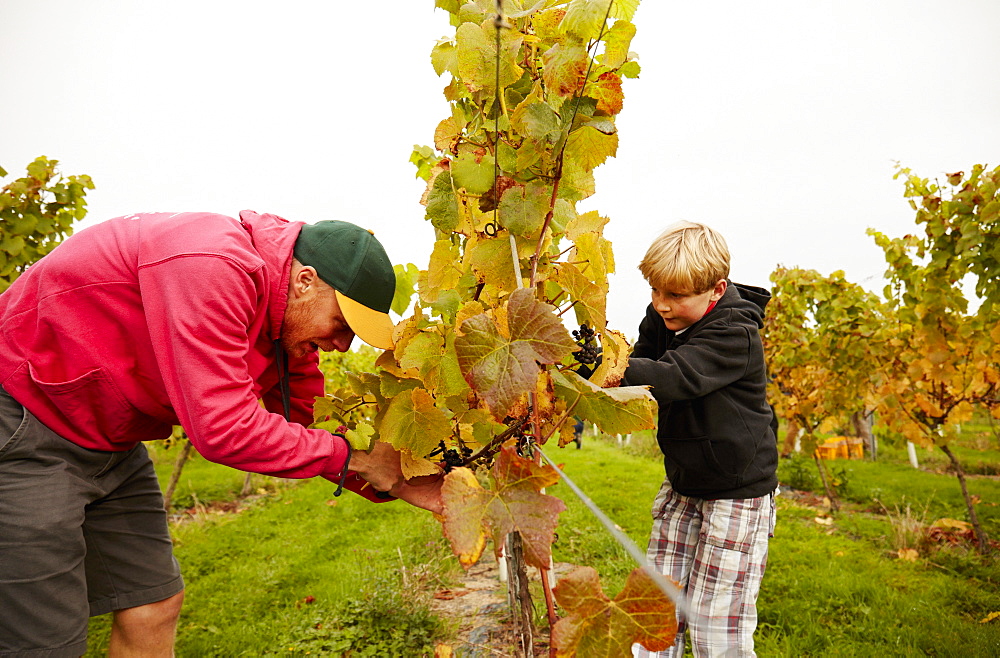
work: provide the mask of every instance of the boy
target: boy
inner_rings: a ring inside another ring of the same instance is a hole
[[[728,282],[730,255],[723,237],[707,226],[682,221],[669,227],[650,247],[639,267],[653,291],[625,377],[628,385],[649,385],[659,405],[658,441],[664,456],[666,478],[653,504],[654,523],[647,554],[651,564],[683,587],[690,608],[686,618],[680,617],[676,644],[665,652],[654,654],[634,644],[634,656],[683,656],[685,628],[689,631],[694,656],[755,656],[753,636],[757,621],[756,603],[775,520],[774,496],[777,485],[776,420],[766,398],[766,370],[759,332],[769,292]]]

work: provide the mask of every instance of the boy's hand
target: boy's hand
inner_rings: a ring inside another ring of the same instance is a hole
[[[576,370],[576,373],[589,381],[602,362],[602,355],[599,347],[598,352],[595,360],[591,363],[581,363]]]

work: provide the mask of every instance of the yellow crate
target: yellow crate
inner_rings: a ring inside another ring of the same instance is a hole
[[[835,436],[828,439],[817,447],[815,453],[818,458],[823,459],[862,459],[864,454],[863,448],[863,444],[860,438],[852,437]]]

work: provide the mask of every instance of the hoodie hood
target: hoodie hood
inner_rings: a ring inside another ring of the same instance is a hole
[[[288,303],[288,291],[294,247],[304,222],[294,222],[273,214],[261,214],[251,210],[242,210],[239,215],[242,226],[249,233],[252,244],[265,263],[265,267],[273,275],[269,277],[271,302],[268,309],[271,339],[280,339],[285,310]]]

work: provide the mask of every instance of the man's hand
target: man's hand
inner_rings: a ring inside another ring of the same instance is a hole
[[[444,474],[413,478],[398,485],[390,493],[394,496],[403,500],[414,506],[430,511],[435,514],[439,515],[443,513],[443,506],[441,490],[444,479]]]
[[[400,464],[400,453],[386,442],[376,441],[370,452],[354,451],[349,467],[378,491],[384,491],[413,505],[437,514],[442,513],[441,488],[443,481],[443,474],[419,477],[406,481],[403,476]]]
[[[350,469],[354,471],[365,480],[375,489],[392,493],[393,488],[404,482],[400,464],[400,454],[390,444],[380,441],[376,441],[369,452],[358,450],[354,451],[350,461]]]

